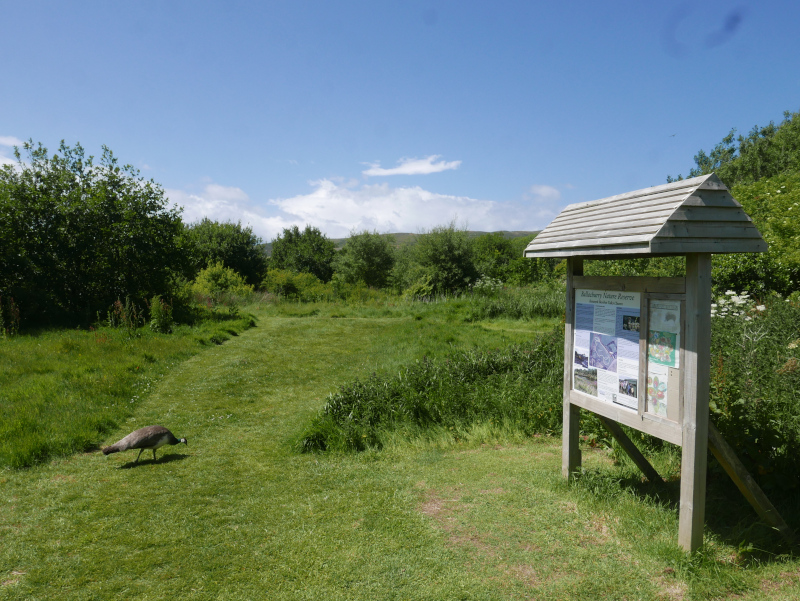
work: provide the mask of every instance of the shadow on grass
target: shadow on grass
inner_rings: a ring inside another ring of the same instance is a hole
[[[753,508],[726,474],[709,470],[706,492],[705,529],[721,542],[738,549],[738,562],[742,565],[754,562],[766,563],[784,561],[787,554],[797,555],[800,551],[800,517],[797,510],[800,505],[800,491],[794,490],[785,491],[769,490],[764,492],[795,534],[794,544],[790,544],[775,530],[761,520]],[[627,493],[646,503],[663,508],[678,516],[680,509],[680,478],[672,478],[666,481],[650,482],[630,472],[622,474],[617,470],[594,469],[584,471],[578,481],[578,485],[595,497],[611,502],[616,498]]]
[[[118,469],[130,469],[150,464],[164,464],[183,460],[191,456],[187,454],[173,453],[174,454],[165,455],[155,460],[151,459],[141,460],[137,462],[134,460],[120,466]]]

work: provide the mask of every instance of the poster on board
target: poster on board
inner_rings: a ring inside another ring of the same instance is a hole
[[[637,292],[627,292],[581,289],[576,289],[573,370],[573,389],[606,402],[613,403],[634,411],[638,410],[640,305],[641,295]]]
[[[649,309],[648,344],[648,363],[655,363],[679,369],[680,329],[680,301],[662,300],[651,300]]]
[[[645,403],[645,411],[661,417],[668,417],[669,397],[675,395],[678,391],[670,391],[669,380],[669,368],[680,368],[680,337],[681,309],[680,301],[651,299],[649,305],[647,344],[647,385]]]

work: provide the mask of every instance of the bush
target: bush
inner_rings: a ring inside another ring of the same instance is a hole
[[[425,297],[448,294],[466,289],[477,279],[479,275],[474,263],[473,246],[465,230],[456,228],[454,222],[446,226],[440,226],[419,235],[413,243],[402,248],[398,255],[396,266],[392,278],[395,288],[406,291],[408,296]]]
[[[195,294],[215,298],[224,293],[241,296],[249,296],[253,290],[253,286],[247,284],[242,276],[230,268],[226,267],[220,262],[216,262],[201,270],[197,277],[191,285],[191,289]]]
[[[150,306],[150,329],[155,332],[160,333],[171,333],[173,324],[172,313],[172,306],[162,299],[160,295],[156,295],[151,299]]]
[[[714,303],[712,320],[711,387],[710,406],[712,419],[754,477],[765,487],[797,487],[800,461],[796,451],[800,446],[800,413],[798,406],[800,395],[800,302],[786,300],[777,295],[767,296],[760,305],[745,293],[739,294],[730,291]]]
[[[395,262],[395,255],[393,245],[394,239],[390,236],[383,236],[375,232],[365,231],[358,233],[352,231],[342,250],[336,254],[333,264],[335,272],[343,282],[353,285],[362,282],[368,287],[384,288],[388,283],[390,274]]]
[[[188,226],[185,232],[193,259],[193,277],[195,277],[204,266],[219,262],[232,269],[242,276],[249,285],[258,285],[267,267],[267,257],[264,251],[262,240],[254,234],[251,227],[242,228],[241,223],[226,222],[222,223],[205,218],[199,222]]]
[[[357,380],[341,387],[338,392],[331,395],[322,411],[307,428],[299,443],[301,451],[332,450],[357,451],[380,446],[383,431],[400,428],[420,429],[438,427],[458,429],[482,422],[491,422],[515,426],[527,434],[560,432],[561,426],[561,390],[563,359],[563,332],[560,328],[528,345],[516,345],[500,350],[477,350],[456,352],[440,360],[423,359],[401,370],[397,376],[373,376],[364,381]]]
[[[287,299],[311,302],[331,299],[334,295],[332,285],[321,282],[317,277],[310,273],[298,273],[286,270],[270,269],[262,282],[262,288],[266,291],[283,297]]]
[[[105,310],[114,300],[128,296],[140,303],[154,295],[171,293],[174,276],[185,270],[185,261],[179,240],[182,227],[179,209],[172,207],[159,184],[139,178],[139,172],[129,165],[120,166],[111,151],[105,146],[99,164],[94,164],[92,157],[86,157],[82,146],[68,147],[62,142],[58,152],[50,157],[46,148],[28,142],[23,145],[26,159],[16,150],[17,164],[0,166],[0,295],[14,298],[24,312],[21,318],[41,322],[66,321],[87,323],[99,311]]]
[[[311,273],[323,282],[329,282],[333,274],[333,269],[332,265],[335,253],[335,245],[317,228],[307,225],[302,233],[297,226],[284,229],[282,234],[272,241],[272,252],[269,262],[270,269],[279,269],[302,273]]]

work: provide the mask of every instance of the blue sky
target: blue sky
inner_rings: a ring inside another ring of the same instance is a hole
[[[663,183],[667,175],[686,174],[698,149],[709,149],[734,127],[743,133],[800,109],[800,3],[795,1],[591,2],[352,1],[226,2],[53,2],[0,0],[0,162],[11,160],[14,145],[31,138],[54,151],[62,139],[99,156],[103,144],[164,187],[170,199],[184,207],[184,219],[241,220],[267,241],[290,225],[311,223],[333,238],[355,229],[411,233],[450,222],[479,231],[541,229],[566,205]]]

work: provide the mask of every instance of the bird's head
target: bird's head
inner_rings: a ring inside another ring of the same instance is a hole
[[[187,445],[188,447],[188,442],[186,438],[181,438],[179,442]]]

